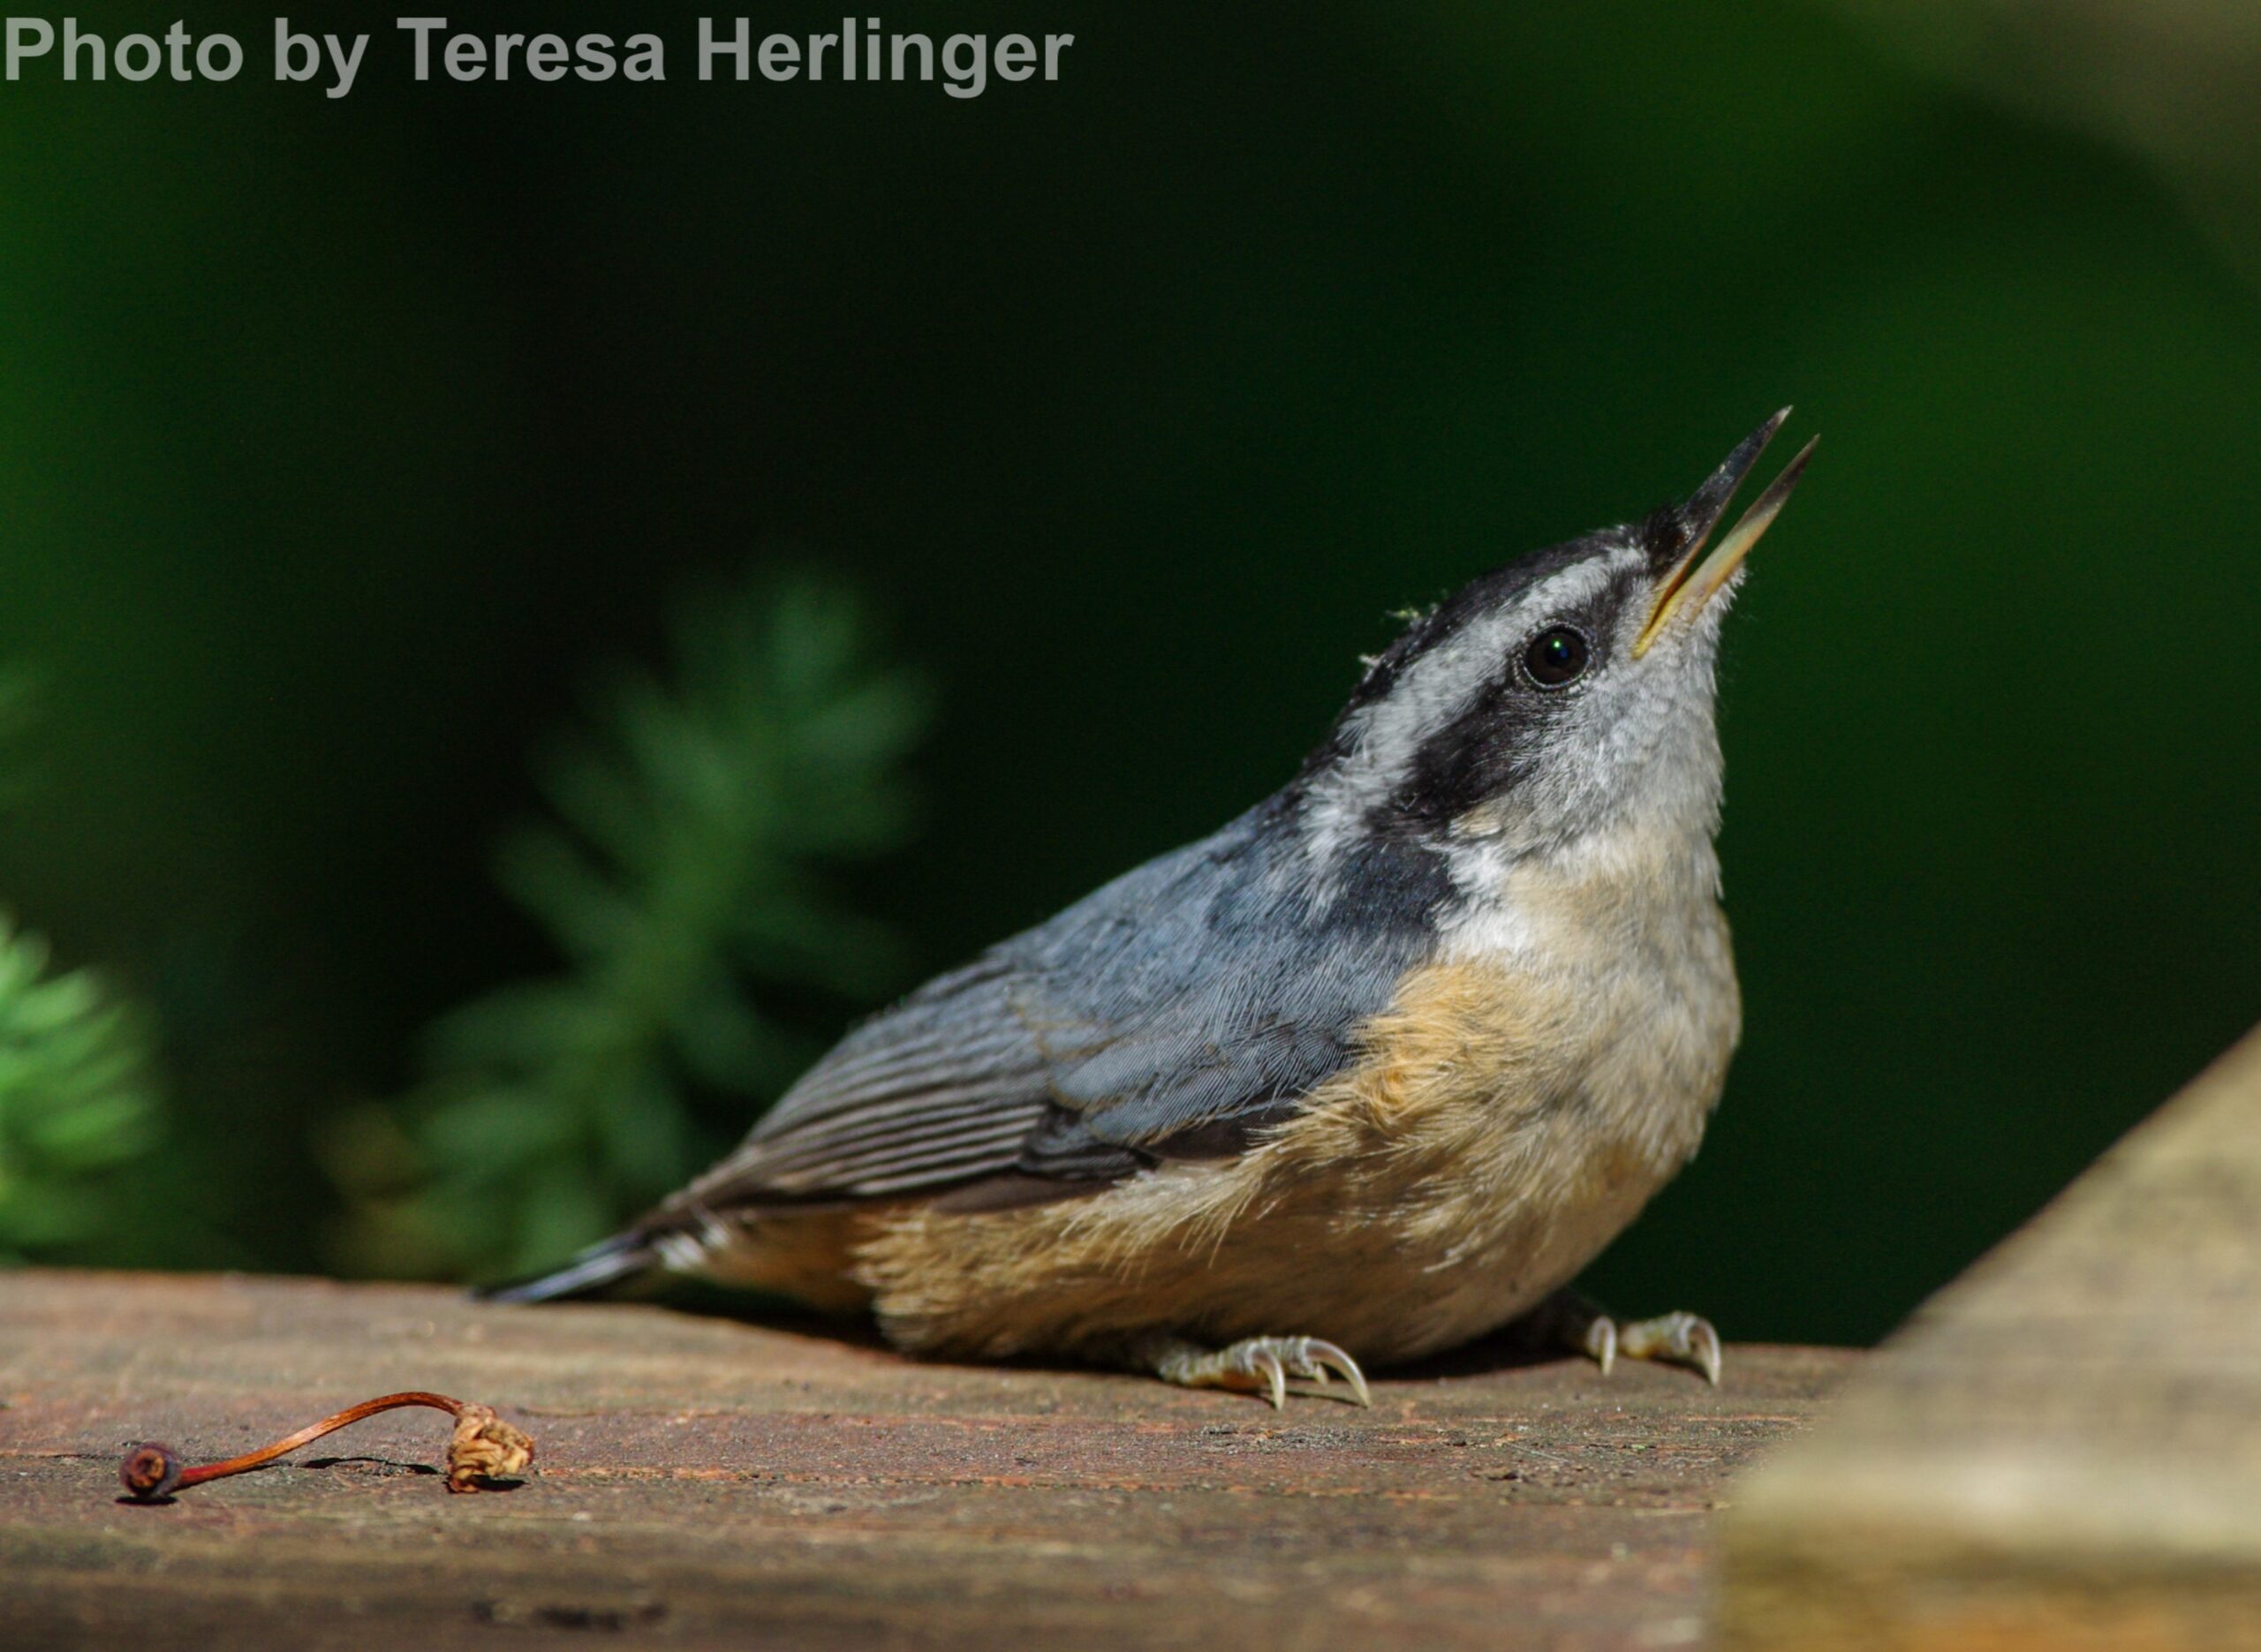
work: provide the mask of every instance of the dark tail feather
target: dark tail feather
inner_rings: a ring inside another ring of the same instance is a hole
[[[478,1300],[499,1303],[534,1303],[589,1294],[607,1286],[644,1271],[656,1264],[659,1257],[647,1235],[631,1232],[613,1237],[587,1248],[563,1267],[547,1273],[473,1292]]]

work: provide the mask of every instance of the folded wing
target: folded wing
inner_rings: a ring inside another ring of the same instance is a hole
[[[707,1211],[919,1196],[1010,1180],[1016,1202],[1085,1191],[1170,1158],[1229,1155],[1289,1113],[1305,1093],[1356,1056],[1358,1032],[1429,946],[1428,907],[1444,893],[1443,872],[1419,848],[1378,849],[1344,892],[1321,895],[1280,861],[1299,847],[1251,814],[1213,837],[1149,863],[1051,920],[931,983],[848,1036],[790,1090],[739,1149],[669,1204]]]

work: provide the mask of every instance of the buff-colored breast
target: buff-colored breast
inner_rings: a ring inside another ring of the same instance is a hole
[[[959,1215],[913,1204],[860,1214],[837,1233],[853,1273],[891,1338],[908,1346],[988,1356],[1047,1351],[1104,1357],[1138,1332],[1159,1327],[1216,1343],[1259,1333],[1323,1335],[1372,1363],[1406,1359],[1464,1341],[1516,1316],[1576,1274],[1690,1155],[1720,1085],[1735,1031],[1730,970],[1726,1004],[1602,1006],[1487,963],[1450,963],[1410,977],[1393,1007],[1364,1030],[1365,1058],[1313,1093],[1297,1116],[1232,1162],[1168,1165],[1081,1198],[1023,1210]]]

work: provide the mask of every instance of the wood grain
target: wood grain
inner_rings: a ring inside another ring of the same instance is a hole
[[[1866,1363],[1827,1426],[1796,1442],[1737,1488],[1728,1535],[1727,1645],[1751,1649],[1841,1648],[1850,1652],[2261,1647],[2261,1033],[2254,1034],[2106,1156],[2044,1212],[1937,1297]]]
[[[1853,1357],[1829,1351],[1734,1347],[1720,1391],[1682,1371],[1623,1365],[1607,1380],[1583,1363],[1482,1350],[1380,1383],[1372,1411],[1306,1397],[1280,1414],[1245,1398],[1183,1392],[1132,1375],[923,1363],[810,1326],[753,1324],[638,1306],[480,1308],[447,1291],[223,1278],[27,1273],[0,1277],[0,1641],[12,1646],[504,1647],[541,1644],[850,1648],[1471,1647],[1660,1648],[1696,1643],[1706,1609],[1713,1511],[1725,1480],[1766,1442],[1804,1423]],[[129,1440],[161,1437],[200,1460],[234,1453],[355,1399],[411,1386],[492,1403],[537,1437],[535,1470],[518,1490],[451,1497],[435,1475],[446,1419],[399,1411],[321,1442],[300,1460],[185,1492],[170,1507],[117,1503],[116,1461]]]

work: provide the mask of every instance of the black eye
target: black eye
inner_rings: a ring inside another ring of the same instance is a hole
[[[1592,647],[1584,633],[1569,625],[1554,625],[1540,632],[1528,645],[1524,659],[1524,672],[1534,685],[1546,689],[1562,688],[1577,680],[1588,668]]]

